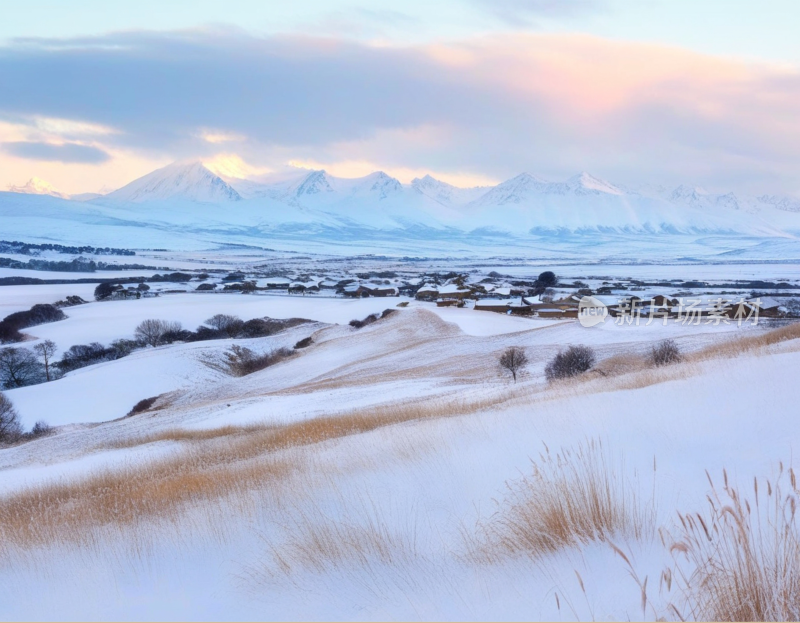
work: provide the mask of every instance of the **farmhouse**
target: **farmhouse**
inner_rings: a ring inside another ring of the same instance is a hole
[[[439,292],[438,287],[432,284],[428,284],[420,287],[417,291],[415,298],[419,300],[436,300],[439,296]]]
[[[439,295],[444,298],[452,298],[461,299],[473,296],[472,290],[456,284],[449,284],[438,289]]]
[[[474,309],[478,311],[487,311],[499,313],[507,313],[509,310],[509,306],[513,301],[509,299],[482,299],[475,303]]]

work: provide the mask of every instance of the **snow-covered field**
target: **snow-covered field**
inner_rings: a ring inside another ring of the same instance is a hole
[[[0,598],[2,619],[465,619],[675,619],[670,603],[683,607],[677,581],[669,591],[658,579],[675,562],[657,529],[675,530],[675,511],[703,511],[709,486],[704,469],[719,481],[724,467],[732,480],[748,486],[754,476],[775,476],[779,460],[789,465],[800,438],[794,423],[800,391],[794,379],[800,359],[800,339],[735,350],[724,345],[764,336],[772,327],[662,325],[581,327],[575,320],[553,321],[452,308],[395,297],[350,300],[311,296],[185,293],[128,301],[94,302],[65,309],[68,319],[25,329],[35,340],[52,339],[61,352],[72,345],[131,338],[137,324],[148,317],[179,322],[191,330],[217,312],[241,317],[304,318],[313,320],[266,338],[196,342],[141,349],[123,358],[79,369],[56,381],[7,391],[26,428],[42,418],[57,428],[54,434],[0,450]],[[483,555],[485,527],[506,516],[505,499],[542,453],[584,446],[601,442],[608,466],[639,494],[638,502],[649,519],[646,531],[561,546],[545,554],[497,549]],[[231,377],[204,363],[236,343],[260,353],[291,345],[310,335],[314,344],[273,366],[243,377]],[[599,371],[567,384],[547,384],[543,366],[566,345],[589,345],[596,350]],[[91,295],[73,286],[6,286],[1,311],[14,311],[71,294]],[[642,363],[651,346],[663,338],[675,339],[686,360],[655,370]],[[516,385],[497,367],[498,355],[511,345],[524,348],[531,361]],[[346,324],[389,307],[397,312],[359,330]],[[153,410],[124,418],[136,401],[160,395]]]

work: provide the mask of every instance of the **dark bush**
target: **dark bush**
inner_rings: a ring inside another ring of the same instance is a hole
[[[221,332],[201,324],[190,339],[190,341],[204,341],[211,340],[222,339],[226,336]]]
[[[666,339],[659,342],[651,348],[650,361],[654,366],[663,366],[679,362],[682,357],[680,350],[676,342],[671,339]]]
[[[265,337],[273,335],[290,328],[310,322],[310,321],[298,318],[282,319],[258,318],[246,321],[243,325],[240,337],[245,338]]]
[[[21,437],[23,440],[28,441],[38,438],[50,435],[54,432],[53,428],[43,420],[40,420],[35,423],[31,431],[24,433]]]
[[[573,377],[583,373],[591,369],[596,361],[596,357],[593,349],[586,346],[570,346],[567,350],[557,354],[554,359],[549,362],[545,368],[545,375],[548,381]]]
[[[222,362],[223,367],[227,373],[233,376],[244,376],[266,368],[276,364],[293,354],[292,350],[286,348],[282,348],[260,355],[245,347],[234,345],[224,353],[224,358]]]
[[[57,301],[54,305],[61,308],[65,307],[69,307],[84,304],[88,302],[76,295],[70,295],[72,296],[67,296],[65,300]]]
[[[294,349],[300,349],[305,348],[309,346],[313,343],[313,339],[311,336],[304,338],[299,341],[294,345]]]
[[[554,272],[550,271],[543,271],[538,277],[536,281],[540,285],[545,288],[551,287],[555,287],[558,283],[558,279]]]
[[[58,321],[66,318],[65,313],[55,306],[48,304],[37,304],[27,311],[16,312],[5,317],[1,323],[15,328],[19,330],[46,323]]]
[[[135,340],[123,339],[118,339],[111,343],[110,348],[114,353],[113,359],[118,359],[127,356],[135,350],[141,348],[141,344]]]
[[[382,319],[387,317],[393,314],[397,311],[396,309],[388,308],[381,313],[380,319],[381,318]]]
[[[0,321],[0,344],[18,343],[24,340],[24,335],[15,327]]]
[[[201,283],[201,284],[197,286],[196,290],[199,291],[210,291],[216,289],[216,284],[212,283]]]
[[[64,373],[101,362],[114,360],[119,358],[118,351],[114,348],[107,348],[99,343],[95,342],[87,345],[74,345],[64,352],[60,361],[54,364]]]
[[[357,329],[359,329],[376,322],[379,318],[377,314],[371,314],[362,320],[355,319],[350,321],[349,325]]]
[[[108,282],[103,282],[98,285],[95,289],[94,294],[96,301],[105,300],[111,297],[115,292],[123,288],[120,284],[115,284]]]
[[[20,423],[19,418],[10,400],[4,394],[0,393],[0,443],[5,444],[12,443],[18,440],[22,434],[22,427]]]
[[[127,416],[135,415],[146,411],[150,409],[158,399],[158,396],[143,399],[136,403],[132,408],[127,414]]]
[[[162,335],[161,342],[163,344],[171,344],[175,342],[187,342],[194,341],[195,334],[190,331],[182,329],[177,330],[171,330],[167,331]]]

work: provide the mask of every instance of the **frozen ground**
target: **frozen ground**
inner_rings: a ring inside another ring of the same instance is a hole
[[[604,542],[566,548],[533,561],[522,553],[478,563],[469,556],[478,525],[498,511],[508,483],[518,481],[546,445],[555,451],[598,438],[656,510],[658,526],[670,526],[676,510],[700,510],[708,487],[704,469],[717,477],[724,466],[736,481],[773,474],[779,460],[790,461],[800,439],[793,424],[800,393],[793,377],[800,361],[797,339],[730,359],[711,356],[679,364],[663,373],[635,372],[554,389],[543,380],[544,363],[568,344],[591,344],[601,362],[644,354],[656,340],[673,337],[687,355],[732,340],[763,334],[764,328],[662,326],[581,328],[576,321],[543,321],[416,302],[359,331],[345,324],[406,300],[397,298],[350,300],[279,295],[178,294],[149,299],[88,304],[66,309],[69,319],[27,330],[37,339],[52,338],[62,350],[73,344],[129,337],[142,318],[177,320],[190,329],[217,312],[243,317],[303,317],[314,321],[268,338],[235,341],[263,353],[313,334],[314,344],[273,367],[236,379],[204,365],[203,357],[227,349],[230,339],[145,349],[124,358],[80,369],[55,382],[8,391],[26,426],[41,418],[58,427],[54,435],[0,450],[0,494],[7,509],[16,495],[50,486],[63,492],[14,521],[56,523],[50,535],[34,544],[7,537],[0,558],[1,619],[361,619],[673,619],[666,606],[677,597],[659,587],[659,573],[672,560],[657,536],[619,541],[639,578],[649,577],[647,610],[641,611],[641,591],[620,557]],[[76,522],[62,504],[94,505],[74,484],[121,474],[146,483],[163,461],[185,461],[203,474],[202,457],[220,457],[226,469],[256,469],[273,461],[288,462],[292,469],[224,492],[198,495],[163,513],[145,509],[125,518],[112,508]],[[402,420],[365,430],[341,429],[328,439],[297,437],[286,445],[242,456],[230,450],[261,434],[344,414],[362,422],[385,412]],[[509,346],[524,346],[532,362],[516,386],[498,372],[497,355]],[[60,286],[36,286],[35,294],[7,288],[21,307],[63,296]],[[123,419],[136,401],[163,393],[159,409]]]

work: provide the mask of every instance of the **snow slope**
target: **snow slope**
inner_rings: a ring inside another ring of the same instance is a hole
[[[800,358],[795,343],[785,343],[781,351],[706,362],[642,387],[545,390],[538,361],[573,340],[596,345],[602,358],[647,346],[669,333],[613,329],[606,332],[580,329],[575,322],[516,334],[470,336],[426,311],[412,308],[359,331],[344,326],[319,329],[318,344],[289,361],[241,379],[199,378],[195,388],[161,411],[97,425],[64,427],[58,434],[0,452],[3,495],[45,483],[69,482],[92,474],[121,472],[174,456],[193,456],[205,442],[186,439],[137,443],[141,436],[164,431],[267,421],[275,425],[380,404],[410,405],[418,399],[451,406],[446,418],[424,417],[261,457],[291,461],[292,471],[232,497],[189,504],[168,518],[83,528],[79,538],[28,549],[8,548],[0,562],[0,594],[5,619],[29,619],[446,620],[630,620],[674,618],[666,606],[676,595],[657,586],[661,571],[672,560],[657,536],[615,541],[630,559],[630,568],[605,542],[568,547],[534,561],[516,554],[490,562],[472,562],[467,541],[478,523],[494,515],[512,483],[531,471],[530,461],[549,447],[552,453],[600,438],[611,460],[655,507],[657,526],[671,526],[676,512],[702,511],[709,486],[705,470],[718,482],[725,467],[731,480],[752,488],[752,476],[772,477],[779,460],[790,461],[800,436],[792,424],[800,390],[793,380]],[[192,364],[183,347],[146,351],[118,376],[132,385],[143,375]],[[515,387],[496,373],[492,359],[497,350],[523,342],[535,359],[531,372]],[[359,543],[376,528],[385,553],[325,557],[324,539],[351,545]],[[687,350],[721,337],[682,328],[681,344]],[[498,400],[476,411],[461,410],[461,401],[474,395]],[[118,390],[107,376],[93,386],[110,401]],[[649,578],[647,611],[642,612],[642,591],[630,575]],[[60,407],[58,394],[51,395],[48,410]],[[294,548],[313,553],[306,565]],[[100,374],[99,366],[84,375]]]

